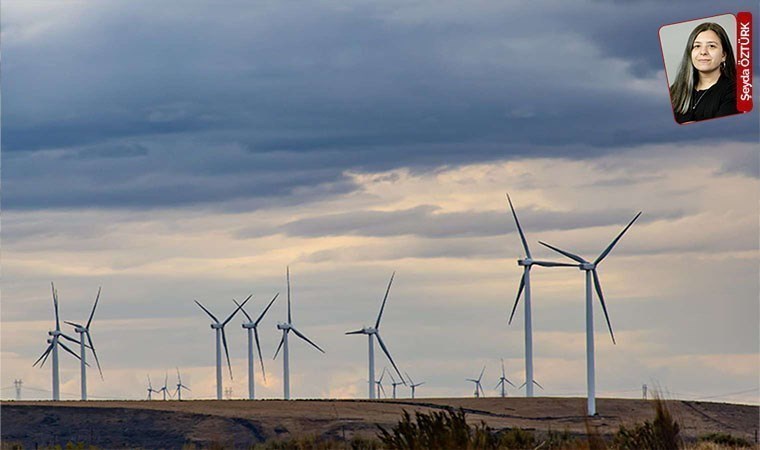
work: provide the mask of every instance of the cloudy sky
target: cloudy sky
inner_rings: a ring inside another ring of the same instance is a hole
[[[0,383],[3,398],[13,397],[13,379],[24,379],[24,398],[49,398],[51,367],[33,368],[53,322],[50,281],[58,288],[63,320],[85,321],[100,285],[103,293],[91,328],[106,381],[89,372],[92,398],[143,398],[148,374],[158,386],[179,367],[194,399],[214,396],[214,343],[207,316],[192,301],[198,299],[219,316],[231,313],[234,299],[255,295],[247,310],[254,316],[277,291],[282,295],[260,327],[268,379],[257,378],[259,396],[282,397],[281,359],[271,360],[279,338],[275,325],[285,317],[285,268],[291,266],[294,324],[328,352],[323,356],[299,340],[290,341],[293,397],[366,397],[366,341],[343,332],[374,323],[390,274],[397,271],[380,330],[398,365],[423,385],[418,396],[471,396],[472,388],[466,381],[486,365],[484,388],[493,396],[503,357],[509,379],[523,382],[523,307],[510,327],[506,324],[522,273],[515,260],[523,253],[504,194],[510,192],[535,256],[561,260],[538,244],[539,239],[594,259],[639,210],[644,213],[599,269],[618,345],[613,346],[596,303],[597,389],[599,396],[639,397],[642,383],[660,387],[668,396],[758,403],[759,353],[758,260],[758,112],[680,127],[673,121],[657,35],[661,25],[747,9],[747,2],[556,2],[233,2],[52,2],[4,1],[2,11],[2,341]],[[535,377],[551,396],[585,395],[584,283],[578,269],[533,270]],[[238,317],[227,326],[234,380],[224,379],[236,397],[246,396],[245,334]],[[63,398],[77,398],[79,377],[77,360],[61,355]],[[376,351],[378,371],[388,364]]]

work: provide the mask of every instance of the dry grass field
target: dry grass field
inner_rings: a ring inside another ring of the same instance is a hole
[[[485,423],[495,430],[517,427],[545,434],[548,430],[583,435],[588,424],[603,435],[613,434],[623,425],[631,425],[653,419],[654,413],[651,401],[625,399],[598,399],[597,406],[600,416],[589,420],[584,416],[585,398],[450,398],[446,399],[357,400],[300,400],[292,401],[270,400],[248,401],[244,400],[128,401],[2,402],[0,413],[0,425],[3,442],[20,442],[27,448],[50,444],[82,441],[105,448],[132,447],[157,448],[176,448],[188,443],[202,446],[220,442],[236,446],[246,446],[272,439],[287,439],[311,436],[339,439],[349,439],[355,436],[375,437],[378,424],[388,427],[398,422],[404,410],[428,412],[445,410],[450,407],[464,409],[471,424]],[[723,432],[754,442],[760,422],[760,407],[720,403],[683,401],[667,401],[667,407],[680,425],[683,438],[692,440],[709,433]]]

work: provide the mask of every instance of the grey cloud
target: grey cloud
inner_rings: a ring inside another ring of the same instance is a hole
[[[746,142],[757,138],[757,112],[685,130],[674,125],[663,85],[663,96],[634,91],[624,79],[652,82],[659,60],[656,28],[680,8],[644,3],[629,6],[592,3],[575,7],[553,5],[557,14],[546,14],[546,8],[488,2],[465,8],[441,3],[337,6],[326,3],[295,7],[288,4],[261,6],[237,3],[218,9],[205,4],[106,3],[79,13],[76,26],[65,26],[29,40],[12,33],[4,35],[3,143],[5,160],[6,208],[48,208],[90,205],[112,208],[133,208],[144,202],[150,205],[219,207],[224,202],[289,195],[290,187],[342,182],[341,175],[347,169],[379,170],[400,167],[428,170],[439,166],[529,156],[589,157],[644,143],[690,141],[721,136]],[[25,168],[33,162],[19,154],[66,149],[84,160],[71,177],[56,176],[53,167]],[[281,180],[271,190],[245,182],[223,189],[227,172],[265,170]],[[109,167],[88,166],[85,160],[117,155],[120,148],[131,158]],[[13,14],[3,14],[4,28],[14,30],[30,26]],[[307,172],[315,168],[318,174],[293,176],[286,160]],[[621,73],[607,57],[632,63]],[[243,147],[250,157],[217,149]],[[695,14],[712,7],[702,3],[689,8]],[[46,188],[55,193],[49,197],[32,192]],[[180,167],[191,182],[174,176]],[[171,164],[160,154],[171,152]],[[56,198],[59,191],[67,193],[67,199]],[[133,183],[113,182],[129,177]]]

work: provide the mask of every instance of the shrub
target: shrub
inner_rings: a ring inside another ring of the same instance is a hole
[[[712,433],[705,435],[699,437],[699,441],[704,442],[711,442],[727,446],[734,447],[753,447],[753,444],[747,440],[742,438],[736,437],[726,433],[722,433]]]
[[[429,449],[456,450],[497,449],[499,444],[497,439],[490,427],[483,423],[472,428],[466,423],[464,410],[460,408],[457,412],[451,408],[444,412],[432,412],[428,414],[416,412],[414,421],[408,412],[404,410],[402,419],[389,431],[378,425],[379,430],[378,437],[385,448],[395,450],[425,450]]]
[[[659,450],[676,450],[682,448],[683,444],[679,434],[680,432],[680,427],[678,423],[671,415],[664,401],[659,398],[655,398],[655,417],[652,422],[646,421],[642,424],[638,424],[629,429],[622,425],[614,440],[617,448],[628,450],[638,450],[642,449]]]

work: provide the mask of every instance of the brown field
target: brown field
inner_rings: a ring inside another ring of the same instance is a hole
[[[150,448],[175,448],[187,443],[206,445],[214,442],[237,446],[246,446],[269,439],[311,436],[340,439],[361,436],[376,436],[376,424],[388,426],[396,423],[404,410],[430,412],[452,407],[465,409],[471,424],[484,422],[495,429],[518,427],[544,433],[550,430],[584,434],[586,430],[585,398],[451,398],[447,399],[359,400],[263,400],[124,401],[0,402],[0,427],[3,442],[22,442],[27,449],[39,445],[82,441],[102,447],[113,448],[132,446]],[[754,441],[760,422],[760,407],[734,404],[668,400],[668,408],[681,425],[682,435],[690,441],[706,433],[721,432]],[[627,399],[598,399],[597,406],[600,416],[589,421],[601,434],[613,434],[622,425],[629,425],[653,419],[653,402]]]

